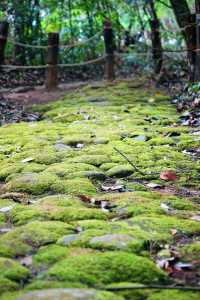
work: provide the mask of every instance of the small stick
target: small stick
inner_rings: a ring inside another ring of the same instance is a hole
[[[177,285],[171,286],[153,285],[139,285],[131,286],[126,285],[128,286],[111,287],[106,288],[105,290],[112,291],[118,291],[129,290],[146,289],[158,289],[163,290],[167,289],[172,290],[177,290],[194,291],[200,291],[200,287],[194,286],[175,286]]]
[[[144,176],[149,175],[151,174],[144,173],[141,171],[139,169],[136,165],[135,166],[131,160],[130,162],[130,159],[123,153],[118,149],[115,147],[114,146],[114,150],[120,154],[134,169],[136,171],[142,175]]]

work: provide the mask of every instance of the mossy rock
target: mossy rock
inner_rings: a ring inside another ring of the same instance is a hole
[[[51,244],[53,245],[48,245],[40,247],[37,252],[33,257],[33,266],[37,269],[43,268],[44,267],[48,267],[68,257],[69,256],[74,256],[78,257],[80,255],[94,253],[96,253],[96,250],[91,249],[87,248],[73,247],[68,247],[56,244]],[[81,283],[77,281],[76,284],[83,284]],[[43,279],[42,277],[40,280]]]
[[[30,275],[30,274],[29,270],[22,266],[17,262],[13,260],[6,258],[0,257],[0,268],[1,272],[0,277],[0,293],[3,293],[9,291],[15,290],[19,288],[19,284],[27,280]]]
[[[69,180],[65,180],[58,182],[54,182],[52,189],[53,190],[57,193],[61,193],[75,195],[95,195],[97,190],[90,180],[89,180],[85,178],[76,178],[74,179]]]
[[[46,169],[46,172],[54,174],[60,177],[69,178],[69,179],[74,178],[74,175],[79,172],[94,171],[99,171],[97,170],[99,169],[92,165],[83,163],[68,163],[63,162],[63,163],[56,164],[52,164],[51,166]],[[78,177],[77,175],[76,177]]]
[[[14,281],[8,280],[10,279],[0,277],[0,295],[3,293],[6,293],[8,291],[17,290],[19,287],[19,283],[18,283]],[[0,297],[0,299],[2,299],[1,296]]]
[[[181,248],[180,247],[180,252],[183,259],[187,261],[191,261],[191,262],[199,259],[200,257],[200,241],[196,241],[196,242],[194,241],[193,243],[186,245]]]
[[[47,276],[54,278],[61,281],[80,282],[89,286],[100,286],[104,284],[109,284],[113,282],[127,281],[134,282],[151,283],[162,282],[166,280],[165,274],[156,267],[153,262],[152,262],[146,258],[140,257],[133,254],[123,252],[119,252],[110,252],[90,254],[84,254],[77,257],[70,256],[51,267],[47,273]]]
[[[11,259],[0,257],[0,265],[1,273],[0,277],[3,277],[14,281],[18,281],[25,280],[28,276],[29,278],[30,274],[29,270],[22,266],[17,262]]]
[[[110,161],[110,160],[108,156],[106,155],[82,155],[80,156],[73,159],[72,158],[72,162],[80,163],[84,163],[99,167],[100,166],[105,163],[111,162]]]
[[[68,246],[89,248],[93,249],[106,250],[122,250],[124,251],[138,253],[142,250],[147,249],[147,238],[146,241],[142,232],[137,232],[128,228],[120,228],[120,225],[114,224],[111,226],[107,225],[108,229],[89,229],[78,234],[74,235],[67,235],[60,238],[57,242],[59,245]]]
[[[40,221],[57,220],[55,221],[71,222],[81,220],[88,220],[93,219],[106,220],[109,218],[109,214],[99,209],[94,208],[90,208],[79,206],[71,206],[67,207],[55,205],[53,202],[49,203],[40,203],[40,202],[30,207],[28,206],[18,206],[10,212],[10,218],[12,222],[16,225],[23,225],[31,221],[35,221],[36,220]]]
[[[150,216],[137,216],[133,218],[128,220],[128,224],[131,226],[135,227],[139,226],[140,229],[148,233],[152,236],[152,240],[154,240],[169,241],[173,239],[171,232],[172,229],[176,229],[177,231],[181,232],[190,236],[197,234],[200,232],[200,224],[197,222],[190,220],[183,219],[172,216],[162,216],[152,215]]]
[[[36,300],[34,299],[43,300],[55,300],[53,299],[60,300],[64,300],[62,299],[69,300],[123,300],[123,297],[119,296],[117,296],[114,294],[109,292],[99,291],[87,289],[74,289],[70,288],[68,289],[53,289],[45,290],[30,292],[24,295],[17,298],[16,300]]]
[[[171,299],[176,300],[198,300],[199,298],[199,293],[197,292],[184,291],[172,290],[167,290],[165,291],[157,292],[153,293],[149,298],[148,296],[148,300],[167,300]]]
[[[43,245],[47,244],[54,243],[63,235],[69,233],[69,234],[73,232],[73,228],[72,226],[62,222],[50,221],[52,222],[42,222],[36,221],[14,229],[0,237],[0,255],[7,257],[12,257],[25,255],[29,253]],[[12,246],[15,245],[15,247]]]
[[[6,191],[23,192],[30,193],[35,195],[39,195],[49,191],[51,191],[52,184],[53,185],[59,184],[59,178],[56,176],[51,174],[43,173],[24,173],[26,174],[22,174],[11,180],[6,184],[5,189]]]
[[[121,178],[130,176],[134,171],[132,166],[128,165],[118,165],[120,166],[116,166],[110,169],[106,172],[107,176],[112,177],[117,177]]]

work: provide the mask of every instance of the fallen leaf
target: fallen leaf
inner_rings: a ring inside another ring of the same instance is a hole
[[[174,171],[170,171],[170,170],[168,171],[162,171],[160,174],[160,179],[167,181],[175,181],[177,180],[177,176],[175,172]]]

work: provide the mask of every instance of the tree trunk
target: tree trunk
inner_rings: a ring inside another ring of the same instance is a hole
[[[161,70],[163,62],[163,55],[162,42],[160,32],[160,22],[154,5],[154,1],[152,0],[150,2],[150,12],[152,19],[153,20],[150,20],[151,33],[152,47],[152,52],[154,63],[154,70],[156,74],[159,74]]]
[[[181,29],[182,27],[182,32],[188,51],[188,57],[190,73],[190,79],[192,80],[194,79],[194,75],[195,65],[196,56],[194,51],[196,47],[196,31],[195,20],[195,16],[191,14],[189,7],[187,3],[187,0],[170,0],[171,5],[173,9],[178,24]]]

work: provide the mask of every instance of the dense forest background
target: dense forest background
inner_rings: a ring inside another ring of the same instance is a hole
[[[76,47],[60,47],[59,60],[59,64],[78,63],[94,59],[103,56],[105,49],[103,34],[103,25],[106,19],[111,20],[115,38],[115,51],[122,55],[116,57],[116,61],[122,72],[130,74],[130,67],[136,72],[153,70],[155,73],[159,74],[163,68],[169,68],[181,72],[187,71],[192,79],[195,77],[195,60],[196,53],[192,52],[196,47],[196,31],[195,0],[189,0],[99,0],[95,1],[89,0],[24,0],[20,1],[14,0],[8,0],[0,2],[0,21],[7,21],[9,24],[9,36],[6,47],[5,64],[24,65],[41,65],[46,63],[46,51],[45,47],[48,43],[48,33],[53,32],[59,32],[60,38],[60,45],[73,45],[89,39],[88,42]],[[128,70],[122,70],[121,65],[128,66]],[[29,47],[21,47],[20,43],[29,45]],[[32,45],[41,47],[31,47]]]

